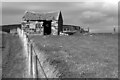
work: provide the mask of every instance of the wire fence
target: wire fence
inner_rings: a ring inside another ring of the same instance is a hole
[[[46,73],[45,73],[43,66],[42,66],[41,61],[39,59],[38,55],[37,54],[34,46],[33,46],[33,43],[31,42],[29,44],[31,45],[30,47],[32,47],[30,48],[32,53],[31,53],[31,56],[30,56],[32,61],[31,61],[31,65],[36,66],[34,67],[33,72],[35,73],[33,74],[34,78],[38,78],[39,76],[38,76],[38,67],[37,64],[39,64],[39,65],[44,76],[46,79],[48,79]],[[32,66],[31,66],[32,67]],[[32,69],[32,68],[31,69]]]
[[[22,38],[25,44],[26,46],[27,44],[26,48],[27,46],[28,59],[29,63],[28,61],[29,65],[29,75],[33,78],[39,78],[40,77],[39,74],[39,70],[37,69],[40,69],[42,73],[43,74],[45,79],[48,80],[48,78],[42,65],[40,59],[39,61],[39,57],[34,46],[34,42],[33,44],[32,40],[29,40],[31,39],[27,36],[29,35],[27,34],[22,30],[18,28],[17,31],[18,31],[18,35]],[[39,65],[39,66],[38,67],[38,65]]]

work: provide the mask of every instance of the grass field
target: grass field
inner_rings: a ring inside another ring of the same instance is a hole
[[[2,48],[3,46],[2,53],[2,78],[24,78],[24,75],[26,74],[24,74],[26,66],[25,59],[26,59],[24,55],[23,57],[23,48],[20,40],[19,37],[11,34],[2,34]]]
[[[2,34],[0,32],[0,78],[1,80],[2,72]]]
[[[65,78],[114,78],[118,77],[118,36],[115,34],[93,34],[92,36],[88,35],[82,35],[64,36],[45,36],[47,37],[37,35],[32,36],[32,34],[30,37],[35,43],[38,48],[45,53],[50,64],[55,66],[59,71],[61,75],[60,76],[60,77]]]

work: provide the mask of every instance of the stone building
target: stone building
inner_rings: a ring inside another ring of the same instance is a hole
[[[43,13],[29,12],[25,12],[24,16],[22,17],[22,21],[21,25],[23,30],[28,33],[33,33],[37,34],[35,33],[42,35],[59,35],[60,33],[61,31],[62,33],[63,21],[62,15],[61,11],[57,12],[53,12]]]

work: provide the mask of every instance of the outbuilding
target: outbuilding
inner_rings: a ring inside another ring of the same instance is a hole
[[[37,34],[35,33],[42,35],[59,35],[61,31],[62,33],[63,29],[63,20],[61,11],[58,12],[58,11],[44,13],[30,12],[26,11],[23,17],[22,18],[22,24],[21,22],[22,28],[23,30],[28,33],[33,33]]]

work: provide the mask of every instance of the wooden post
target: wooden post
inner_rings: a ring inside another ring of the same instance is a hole
[[[114,30],[114,34],[116,32],[116,28],[114,26],[113,32]]]
[[[31,77],[33,73],[32,72],[32,47],[30,42],[29,44],[29,65],[30,75]]]
[[[37,56],[35,54],[33,57],[33,78],[37,78],[36,79],[38,78],[38,74],[37,65]]]

